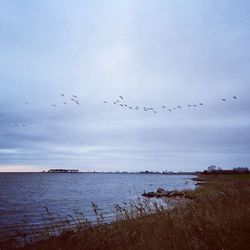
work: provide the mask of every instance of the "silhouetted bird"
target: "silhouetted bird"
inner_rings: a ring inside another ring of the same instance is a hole
[[[116,102],[113,103],[116,104]]]
[[[105,104],[107,104],[107,101],[104,101]]]
[[[154,111],[152,112],[156,113],[158,112]]]
[[[130,107],[128,108],[132,109],[134,108]]]
[[[120,104],[121,107],[123,107],[123,104]]]
[[[165,109],[167,108],[163,105],[162,108]]]
[[[55,107],[57,106],[54,104],[50,104]]]
[[[122,96],[118,96],[123,100],[124,98]]]
[[[197,107],[197,105],[193,105],[193,107]]]
[[[168,109],[169,113],[171,110],[172,109]]]
[[[71,95],[73,96],[72,97],[77,98],[79,97],[75,95]]]
[[[75,102],[76,100],[72,98],[70,99]]]
[[[67,103],[66,102],[62,103],[66,105]]]
[[[65,96],[62,92],[61,95],[62,96],[64,97]]]
[[[201,107],[203,104],[204,103],[200,103]]]
[[[181,106],[176,106],[180,109],[181,109]]]
[[[191,105],[188,105],[188,107],[191,107]]]
[[[234,99],[236,99],[236,96],[233,96]]]
[[[226,101],[227,100],[223,98],[222,101]]]

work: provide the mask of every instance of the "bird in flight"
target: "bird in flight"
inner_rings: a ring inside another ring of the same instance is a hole
[[[154,111],[152,112],[156,113],[158,112]]]
[[[104,101],[105,104],[107,104],[107,101]]]
[[[73,96],[72,97],[77,98],[79,97],[75,95],[71,95]]]
[[[226,101],[227,100],[223,98],[222,101]]]
[[[65,101],[63,104],[67,104]]]
[[[55,107],[57,106],[54,104],[50,104]]]
[[[25,102],[26,105],[30,103],[26,102]]]
[[[236,96],[233,96],[234,99],[236,99]]]
[[[61,96],[65,97],[66,96],[62,93],[61,92]]]
[[[197,105],[193,105],[193,107],[197,107]]]
[[[191,105],[188,105],[188,107],[191,107]]]
[[[169,109],[169,112],[171,112],[171,109]]]
[[[163,105],[162,108],[165,109],[167,108]]]
[[[176,106],[180,109],[181,109],[181,106]]]
[[[201,107],[203,104],[204,103],[200,103]]]
[[[123,100],[125,99],[121,96],[118,96]]]

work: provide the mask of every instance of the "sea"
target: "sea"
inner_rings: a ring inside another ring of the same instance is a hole
[[[144,192],[156,191],[160,187],[169,190],[195,189],[195,183],[192,179],[195,175],[172,175],[150,174],[126,174],[104,173],[6,173],[0,173],[0,242],[10,237],[20,237],[20,232],[27,228],[42,228],[48,224],[48,219],[54,218],[55,220],[59,218],[74,218],[78,217],[85,218],[94,222],[97,218],[93,210],[93,205],[98,210],[107,221],[112,221],[114,217],[114,209],[115,205],[125,206],[131,202],[141,199]]]

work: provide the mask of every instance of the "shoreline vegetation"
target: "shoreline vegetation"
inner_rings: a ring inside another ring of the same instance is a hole
[[[59,249],[94,249],[106,250],[110,249],[114,250],[119,249],[169,249],[173,250],[186,249],[217,250],[221,249],[228,250],[249,249],[250,245],[250,174],[226,174],[211,173],[209,174],[200,174],[195,180],[203,184],[194,190],[184,190],[174,195],[163,198],[163,203],[160,204],[149,199],[145,199],[129,204],[125,207],[115,206],[116,218],[114,222],[110,223],[106,222],[96,205],[92,203],[92,208],[96,215],[97,223],[93,224],[85,220],[78,219],[78,226],[73,230],[66,227],[59,230],[61,235],[57,236],[49,231],[44,231],[39,233],[36,238],[37,242],[20,247],[18,249],[22,250]],[[10,242],[0,249],[17,249],[17,247],[14,242]],[[156,193],[165,195],[167,191],[159,188]],[[164,204],[168,205],[174,204],[174,206],[166,206]]]

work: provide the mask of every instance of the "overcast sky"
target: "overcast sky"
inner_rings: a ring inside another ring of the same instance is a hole
[[[136,0],[75,1],[49,0],[38,1],[28,0],[0,0],[0,171],[39,171],[51,168],[76,168],[82,171],[121,171],[160,170],[185,171],[202,170],[213,164],[223,168],[250,166],[250,69],[250,2],[242,0],[194,0],[190,1]],[[131,107],[140,106],[139,111],[112,103],[122,95],[126,104]],[[158,112],[144,111],[142,107],[152,107]],[[80,105],[70,100],[76,94]],[[198,107],[188,107],[189,103]],[[183,107],[174,109],[178,105]]]

